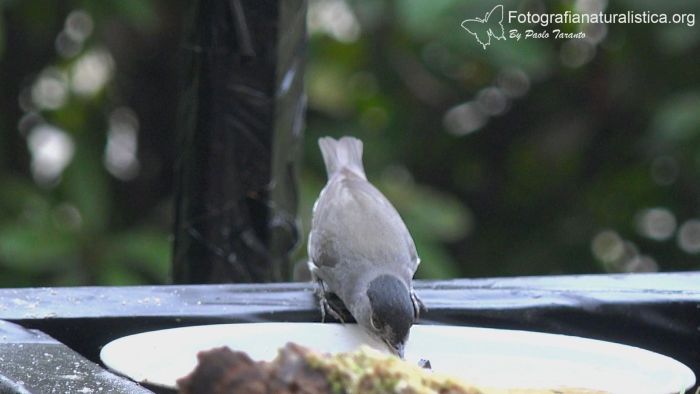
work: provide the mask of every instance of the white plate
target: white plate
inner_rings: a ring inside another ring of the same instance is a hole
[[[644,393],[665,394],[682,392],[694,384],[695,376],[688,367],[668,357],[635,347],[577,337],[520,331],[449,326],[415,325],[411,331],[411,338],[406,349],[406,358],[413,363],[422,358],[430,360],[433,370],[463,378],[467,382],[487,387],[508,388],[545,388],[572,387],[602,390],[614,393]],[[288,342],[294,342],[324,352],[335,352],[353,350],[364,343],[380,349],[384,346],[370,338],[355,325],[308,323],[252,323],[197,326],[148,332],[124,337],[111,342],[102,349],[101,358],[107,367],[136,381],[167,387],[175,387],[176,380],[192,371],[196,364],[196,352],[222,346],[247,352],[253,360],[273,360],[278,349]]]

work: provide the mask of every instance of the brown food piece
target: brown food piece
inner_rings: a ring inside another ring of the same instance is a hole
[[[435,377],[428,371],[423,370],[394,356],[384,354],[368,349],[334,355],[317,353],[296,344],[288,343],[279,353],[276,359],[271,362],[254,362],[247,354],[224,347],[198,353],[198,364],[194,371],[177,382],[181,394],[231,394],[235,393],[266,394],[271,393],[294,394],[364,393],[381,394],[388,393],[415,394],[427,393],[452,394],[479,394],[480,391],[472,387],[464,387],[456,381]]]
[[[232,350],[226,347],[218,348],[198,353],[198,364],[195,370],[189,375],[176,381],[181,394],[224,394],[239,393],[262,394],[273,393],[324,394],[330,392],[329,384],[325,376],[321,371],[312,369],[308,364],[303,356],[309,351],[295,344],[287,344],[280,352],[279,356],[272,363],[262,362],[255,362],[245,353]]]

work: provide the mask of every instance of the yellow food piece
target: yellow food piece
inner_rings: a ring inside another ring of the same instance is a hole
[[[311,352],[307,355],[309,364],[315,368],[323,370],[329,378],[331,386],[335,393],[348,393],[385,394],[389,393],[406,394],[432,394],[436,393],[465,394],[482,394],[481,391],[454,378],[429,371],[404,361],[394,356],[385,354],[368,347],[362,347],[359,351],[348,353],[341,353],[329,356]]]
[[[493,394],[605,394],[599,391],[575,388],[527,389],[479,388],[462,381],[457,378],[421,368],[392,355],[385,354],[368,347],[364,346],[357,351],[332,355],[322,354],[310,351],[305,355],[307,362],[312,368],[323,371],[329,379],[332,390],[336,394]]]

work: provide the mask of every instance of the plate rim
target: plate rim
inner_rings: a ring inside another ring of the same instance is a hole
[[[677,374],[684,381],[685,389],[692,387],[697,383],[697,378],[693,370],[679,360],[661,353],[636,346],[604,340],[579,336],[528,330],[495,328],[476,326],[429,324],[415,324],[413,329],[417,328],[421,330],[428,328],[440,330],[482,332],[494,335],[514,335],[542,339],[556,337],[565,342],[593,342],[606,347],[618,348],[645,353],[649,356],[661,359],[667,364],[677,369]],[[186,331],[194,331],[206,329],[225,329],[234,326],[267,326],[271,327],[295,325],[302,326],[306,325],[343,327],[343,323],[297,322],[241,322],[234,323],[201,324],[147,331],[132,334],[120,337],[110,341],[101,348],[99,357],[103,364],[111,371],[135,381],[157,387],[174,389],[175,385],[149,380],[146,373],[138,374],[130,374],[112,363],[110,359],[110,352],[119,347],[123,343],[128,343],[135,337],[145,337],[165,333],[176,333]],[[344,324],[346,325],[357,326],[354,324]]]

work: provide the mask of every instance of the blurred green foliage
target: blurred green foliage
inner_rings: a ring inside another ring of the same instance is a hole
[[[420,278],[662,270],[692,270],[700,267],[700,27],[684,25],[623,24],[604,26],[549,26],[567,31],[588,31],[589,40],[496,40],[485,50],[459,24],[466,18],[481,17],[497,3],[507,10],[576,11],[583,5],[604,7],[605,12],[645,11],[698,14],[699,2],[605,1],[538,1],[310,0],[309,7],[310,52],[306,75],[309,104],[301,185],[301,222],[307,235],[311,207],[326,179],[316,141],[319,136],[353,135],[364,140],[367,175],[397,207],[414,236],[421,259]],[[169,272],[177,74],[182,24],[187,2],[158,0],[53,1],[0,1],[0,286],[165,283]],[[544,28],[504,23],[508,29]],[[294,256],[304,262],[305,245]]]
[[[0,3],[2,8],[0,76],[2,87],[0,127],[0,286],[165,283],[170,263],[170,198],[172,144],[161,144],[157,139],[172,137],[174,111],[142,115],[158,105],[150,91],[158,88],[158,81],[150,89],[133,85],[153,74],[141,62],[176,58],[180,8],[168,13],[164,3],[119,0],[100,2],[76,1],[43,2],[37,1],[7,1]],[[175,70],[166,71],[160,84],[175,84]],[[165,39],[172,41],[159,51],[148,53],[149,48],[163,45]],[[142,100],[153,100],[154,104],[138,104]],[[152,149],[157,142],[165,148]],[[132,157],[137,146],[139,155]]]
[[[698,230],[700,170],[700,102],[700,28],[681,24],[620,24],[605,26],[552,25],[547,27],[504,22],[506,34],[512,29],[586,31],[588,40],[494,40],[485,50],[459,25],[463,19],[481,17],[498,3],[508,10],[543,12],[583,11],[630,12],[699,13],[698,2],[515,1],[403,0],[375,2],[358,1],[311,1],[310,6],[311,56],[307,76],[310,107],[306,143],[307,168],[302,179],[317,178],[312,186],[302,189],[307,211],[324,178],[315,141],[318,136],[352,134],[364,140],[369,178],[393,200],[414,235],[423,262],[418,276],[432,278],[475,276],[700,269]]]

